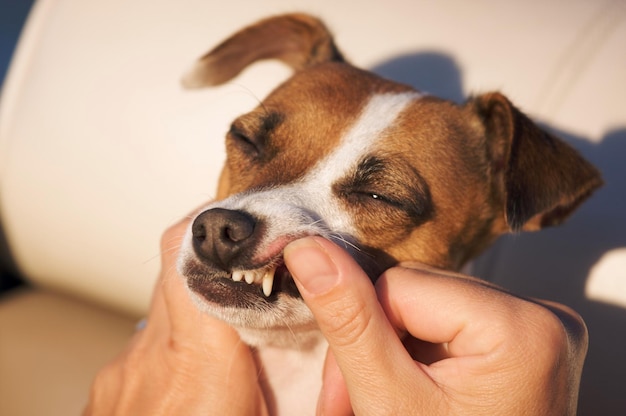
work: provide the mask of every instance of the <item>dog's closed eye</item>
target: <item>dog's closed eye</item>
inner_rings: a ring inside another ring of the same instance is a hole
[[[263,143],[259,143],[256,137],[252,136],[248,134],[238,127],[233,124],[230,129],[228,133],[228,137],[231,141],[235,143],[236,147],[240,149],[247,155],[251,157],[256,157],[260,155]]]
[[[261,116],[253,112],[245,115],[239,118],[233,122],[228,133],[228,139],[247,156],[252,158],[267,159],[269,156],[267,150],[269,146],[271,136],[276,128],[282,121],[283,117],[278,112],[271,112],[265,113]]]
[[[402,164],[397,162],[390,162],[378,157],[366,157],[359,164],[353,176],[337,184],[336,191],[351,203],[366,206],[373,204],[385,204],[391,209],[401,211],[416,221],[423,221],[428,215],[431,209],[429,192],[426,184],[415,170],[396,166]]]

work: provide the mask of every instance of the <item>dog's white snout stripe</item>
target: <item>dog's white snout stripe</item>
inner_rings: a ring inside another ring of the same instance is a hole
[[[374,95],[362,110],[358,118],[341,140],[339,147],[324,160],[320,162],[314,170],[307,177],[315,179],[327,186],[343,176],[364,156],[368,153],[374,143],[379,140],[384,131],[394,124],[400,114],[408,107],[410,103],[421,98],[424,94],[414,91],[402,93],[390,93]]]
[[[412,102],[421,98],[422,94],[416,91],[411,91],[403,93],[391,93],[374,95],[363,109],[359,117],[341,140],[340,146],[323,161],[312,175],[317,177],[326,176],[326,184],[341,177],[343,172],[332,168],[350,168],[363,157],[380,138],[381,134],[387,129],[394,124],[398,117]]]
[[[367,147],[374,141],[376,141],[380,134],[394,123],[400,114],[414,101],[421,98],[423,94],[415,91],[400,93],[390,93],[374,95],[363,109],[359,117],[342,141],[342,147],[351,147],[356,145],[361,142],[363,146]]]
[[[402,93],[389,93],[373,95],[364,107],[359,116],[341,139],[337,148],[315,166],[306,176],[301,186],[305,188],[303,193],[309,196],[309,200],[313,201],[313,206],[309,207],[322,216],[332,230],[351,234],[355,232],[354,219],[346,212],[333,195],[332,186],[335,182],[344,177],[354,170],[357,164],[371,151],[374,144],[380,140],[384,131],[393,126],[401,113],[405,111],[412,102],[420,99],[424,95],[416,91],[410,91]]]

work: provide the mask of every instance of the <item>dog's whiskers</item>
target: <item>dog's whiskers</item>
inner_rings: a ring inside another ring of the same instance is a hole
[[[264,107],[261,99],[249,88],[245,86],[245,85],[238,82],[230,82],[226,85],[230,85],[234,87],[240,88],[240,91],[234,91],[230,93],[242,93],[242,92],[246,94],[250,97],[253,98],[257,105],[258,105],[265,110],[265,107]]]
[[[299,340],[291,326],[287,321],[283,319],[283,322],[286,327],[289,331],[292,339],[293,339],[294,343],[294,347],[299,351],[303,350],[302,349],[302,345],[301,347]]]
[[[153,255],[146,259],[142,262],[142,265],[145,265],[159,258],[164,254],[166,254],[178,250],[180,246],[178,245],[174,245],[174,246],[166,248],[161,251],[160,252]]]
[[[333,241],[343,243],[344,248],[351,248],[358,252],[358,253],[366,255],[371,257],[373,256],[369,253],[363,250],[362,248],[355,244],[351,242],[346,238],[340,234],[336,233],[333,233],[329,234],[329,238]]]

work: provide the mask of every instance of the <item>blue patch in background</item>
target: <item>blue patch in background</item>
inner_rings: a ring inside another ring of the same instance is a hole
[[[0,87],[3,82],[18,39],[25,21],[32,6],[35,0],[0,0]]]

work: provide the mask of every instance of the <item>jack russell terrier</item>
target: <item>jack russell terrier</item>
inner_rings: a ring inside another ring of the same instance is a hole
[[[374,281],[385,269],[404,261],[415,261],[439,268],[456,270],[491,244],[501,234],[558,225],[602,183],[599,172],[568,145],[540,129],[498,91],[476,96],[461,105],[431,96],[350,65],[340,53],[324,23],[306,14],[292,14],[268,18],[237,32],[200,59],[182,82],[189,88],[224,84],[257,60],[278,59],[294,69],[295,74],[273,91],[256,109],[234,120],[226,138],[227,159],[219,180],[217,201],[206,207],[193,221],[184,240],[178,267],[199,307],[235,327],[244,341],[253,347],[263,372],[261,379],[275,415],[314,414],[326,346],[281,257],[286,244],[306,235],[319,235],[342,244]],[[262,366],[264,361],[278,355],[284,366]]]

